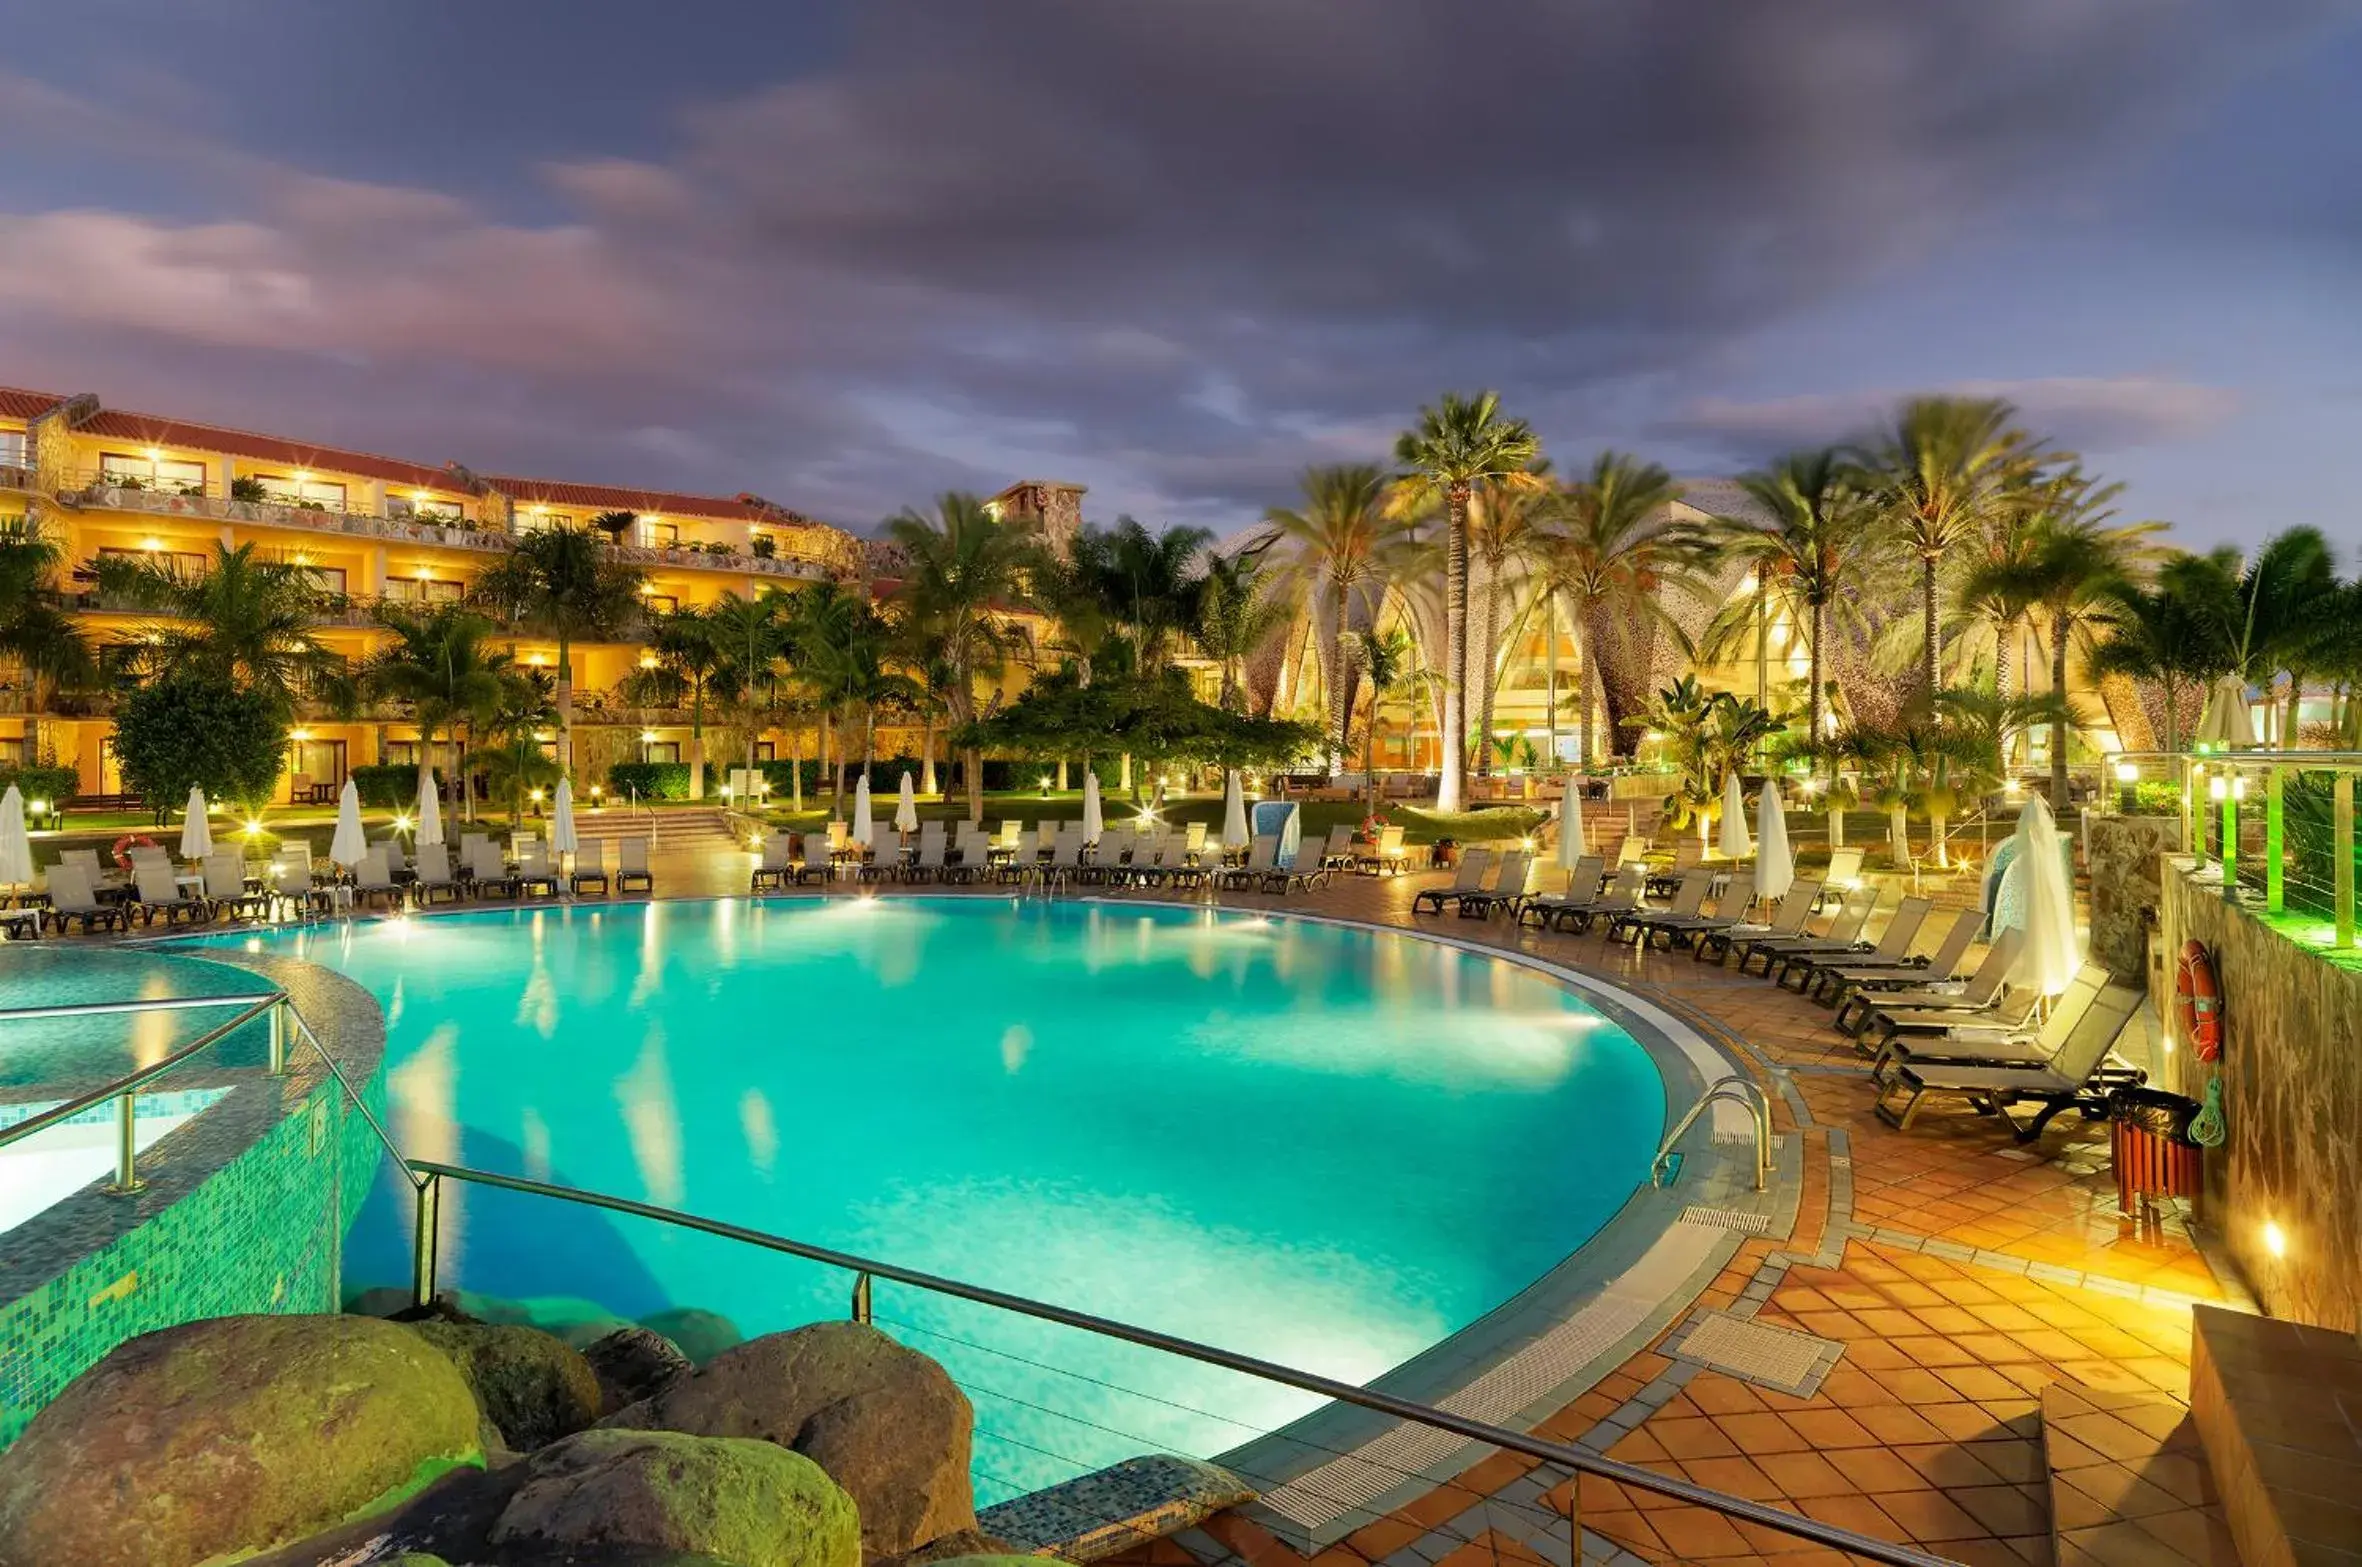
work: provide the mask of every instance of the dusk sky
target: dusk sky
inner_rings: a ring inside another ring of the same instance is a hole
[[[1570,467],[1612,443],[1696,476],[1734,472],[1792,443],[1843,437],[1900,391],[1963,388],[2012,398],[2034,428],[2130,486],[2123,508],[2197,548],[2313,522],[2352,556],[2362,449],[2362,11],[2317,0],[1637,0],[1628,4],[1390,0],[887,0],[754,6],[500,0],[84,0],[10,8],[0,93],[0,382],[488,470],[766,496],[857,529],[941,491],[1046,476],[1090,485],[1087,514],[1233,529],[1290,497],[1306,463],[1386,457],[1394,434],[1437,391],[1496,386]]]

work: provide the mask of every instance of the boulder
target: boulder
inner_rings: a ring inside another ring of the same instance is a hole
[[[601,1339],[634,1326],[630,1321],[617,1317],[601,1317],[548,1324],[541,1329],[578,1351]]]
[[[168,1567],[257,1552],[397,1501],[452,1467],[481,1463],[476,1404],[460,1371],[412,1330],[362,1316],[229,1316],[185,1324],[130,1339],[68,1386],[0,1457],[0,1562],[105,1562],[120,1567]]]
[[[667,1338],[645,1327],[630,1327],[604,1336],[580,1351],[600,1385],[602,1414],[612,1415],[630,1405],[660,1393],[693,1370],[688,1358]]]
[[[859,1507],[864,1549],[871,1558],[901,1557],[944,1535],[976,1527],[969,1471],[973,1416],[970,1404],[940,1365],[866,1325],[832,1321],[754,1339],[722,1353],[694,1374],[604,1422],[610,1426],[765,1439],[812,1458]]]
[[[387,1286],[378,1286],[346,1292],[342,1307],[345,1313],[388,1318],[413,1306],[413,1293],[410,1289]]]
[[[601,1429],[580,1433],[540,1450],[525,1466],[528,1474],[491,1529],[492,1544],[686,1553],[744,1567],[856,1567],[860,1559],[860,1527],[853,1501],[811,1461],[767,1441],[693,1436],[668,1431]]]
[[[504,1446],[522,1453],[590,1426],[602,1413],[601,1385],[582,1354],[548,1334],[523,1326],[421,1322],[409,1326],[448,1357],[468,1382],[484,1417],[498,1429]]]
[[[670,1340],[692,1364],[702,1366],[721,1353],[745,1341],[744,1336],[728,1318],[709,1311],[693,1308],[678,1308],[640,1318],[638,1325],[660,1334]]]

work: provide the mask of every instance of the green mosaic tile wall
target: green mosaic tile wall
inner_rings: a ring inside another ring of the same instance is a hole
[[[40,1408],[83,1371],[127,1338],[189,1320],[228,1314],[325,1312],[339,1309],[342,1244],[374,1177],[383,1147],[333,1078],[323,1078],[291,1113],[187,1195],[148,1221],[0,1310],[0,1447],[14,1440]],[[382,1115],[385,1089],[381,1072],[363,1090],[372,1110]]]

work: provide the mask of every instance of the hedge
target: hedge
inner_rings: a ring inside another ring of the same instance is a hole
[[[46,800],[61,809],[79,793],[79,776],[76,769],[65,766],[26,764],[17,766],[0,766],[0,792],[12,784],[18,787],[28,805],[35,800]]]
[[[680,801],[689,798],[689,765],[685,762],[618,762],[609,767],[605,784],[610,795],[621,797],[635,791],[640,798]],[[987,758],[980,765],[985,792],[1007,792],[1033,788],[1045,773],[1055,777],[1055,764]],[[901,773],[907,769],[916,784],[924,778],[924,764],[914,756],[879,758],[870,765],[873,793],[890,794],[898,789]],[[792,796],[794,762],[781,759],[757,762],[757,768],[768,780],[773,804]],[[708,795],[717,799],[732,770],[744,766],[743,758],[715,753],[707,758]],[[955,795],[964,789],[956,756],[936,761],[938,788]],[[800,763],[806,799],[825,792],[826,779],[818,760],[807,758]],[[1095,763],[1103,788],[1114,789],[1120,768],[1113,758],[1101,758]],[[1081,788],[1083,769],[1079,761],[1069,765],[1069,787]],[[844,767],[848,790],[859,775],[858,759]]]
[[[377,764],[354,766],[349,771],[349,777],[355,783],[363,805],[375,808],[403,809],[415,805],[417,798],[418,769],[415,764]],[[438,774],[438,788],[442,784]]]

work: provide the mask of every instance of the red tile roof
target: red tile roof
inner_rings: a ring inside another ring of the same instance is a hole
[[[123,410],[105,409],[77,427],[79,433],[151,446],[173,446],[223,452],[298,469],[321,469],[358,475],[409,487],[464,492],[467,485],[447,469],[358,451],[311,444],[263,434]]]
[[[787,522],[808,523],[812,520],[747,493],[729,498],[488,474],[481,481],[521,504],[729,519],[768,523]]]
[[[61,395],[11,387],[0,387],[0,417],[30,420],[46,412],[64,399]]]

